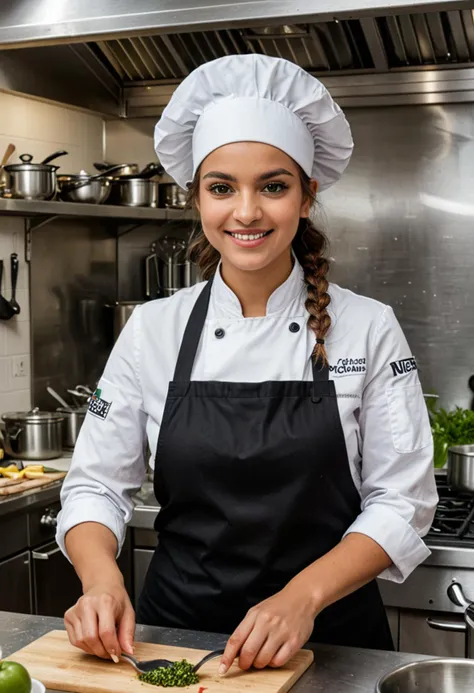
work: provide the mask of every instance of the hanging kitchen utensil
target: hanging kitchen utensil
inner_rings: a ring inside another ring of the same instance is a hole
[[[1,289],[3,273],[4,265],[3,260],[0,260],[0,320],[8,320],[12,318],[15,314],[15,313],[10,303],[1,293]]]
[[[21,310],[20,306],[16,300],[16,290],[18,274],[19,266],[18,255],[15,253],[11,253],[11,295],[10,304],[15,314],[20,314]]]

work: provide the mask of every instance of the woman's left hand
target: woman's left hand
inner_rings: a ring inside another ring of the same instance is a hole
[[[315,608],[313,598],[298,584],[289,583],[284,589],[250,609],[245,617],[229,639],[218,671],[223,676],[239,654],[239,667],[245,671],[252,666],[258,668],[283,666],[308,641],[314,626],[314,620],[319,610]]]

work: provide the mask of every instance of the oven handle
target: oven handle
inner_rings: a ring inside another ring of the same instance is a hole
[[[435,619],[428,617],[426,621],[429,627],[438,630],[463,633],[467,633],[467,627],[465,623],[454,622],[446,621]]]
[[[32,554],[33,559],[42,560],[49,560],[49,558],[61,551],[60,547],[56,546],[55,548],[47,552],[39,552],[33,551]]]

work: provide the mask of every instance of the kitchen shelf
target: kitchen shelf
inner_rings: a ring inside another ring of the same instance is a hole
[[[150,221],[183,220],[196,220],[196,213],[192,210],[138,207],[130,207],[114,205],[77,203],[58,201],[50,201],[10,199],[0,198],[0,216],[18,216],[30,218],[47,217],[77,217],[137,221],[143,223]]]

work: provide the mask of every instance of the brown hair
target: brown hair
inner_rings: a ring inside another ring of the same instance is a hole
[[[303,269],[306,288],[308,296],[305,302],[305,306],[310,315],[308,324],[315,334],[316,341],[313,353],[313,358],[327,364],[327,359],[325,347],[325,337],[331,325],[331,319],[327,311],[330,300],[326,275],[329,269],[329,263],[324,254],[328,245],[327,238],[309,219],[301,218],[298,227],[292,246],[294,252]],[[189,248],[189,257],[198,267],[202,278],[207,281],[215,274],[220,258],[220,254],[209,242],[201,227],[191,242]],[[188,206],[195,205],[199,192],[199,168],[188,191]],[[310,185],[310,179],[302,169],[300,169],[300,178],[304,199],[314,198]]]

